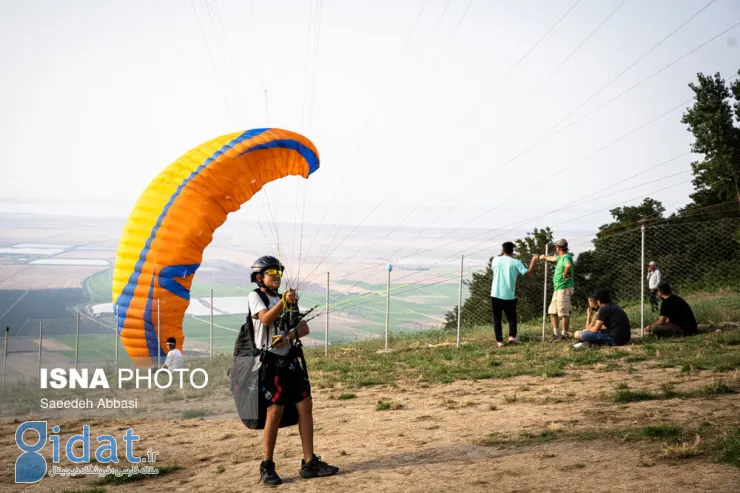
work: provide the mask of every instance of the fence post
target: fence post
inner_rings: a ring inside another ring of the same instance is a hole
[[[119,307],[120,306],[116,305],[115,324],[115,361],[114,365],[116,373],[118,373],[119,349]]]
[[[213,320],[214,316],[213,293],[213,288],[210,288],[210,334],[209,357],[211,362],[213,358]]]
[[[329,308],[330,286],[330,274],[331,273],[327,272],[326,298],[326,306],[325,310],[326,314],[325,333],[324,354],[326,358],[328,355],[328,346],[329,324]]]
[[[644,287],[645,279],[645,228],[644,223],[641,228],[641,271],[640,275],[641,279],[641,290],[640,297],[641,301],[640,308],[640,323],[641,337],[644,337],[644,331],[645,323],[644,321],[645,311],[644,303],[645,293]]]
[[[387,268],[388,272],[387,283],[386,309],[385,338],[385,351],[388,352],[389,323],[389,315],[390,293],[390,288],[392,265],[388,264]]]
[[[3,371],[2,388],[4,388],[6,379],[7,370],[8,348],[8,344],[9,326],[6,326],[5,333],[4,355],[3,364]]]
[[[78,369],[79,355],[79,346],[80,324],[80,314],[81,313],[77,312],[76,321],[76,334],[75,357],[75,369]]]
[[[458,348],[460,344],[461,328],[461,309],[462,301],[463,279],[463,273],[464,255],[461,255],[460,273],[459,284],[458,310],[457,317],[457,338],[456,345]]]
[[[38,366],[39,370],[38,374],[40,379],[41,374],[42,358],[42,352],[43,330],[43,321],[44,320],[40,321],[40,327],[39,348],[39,355]]]
[[[158,297],[157,302],[157,368],[161,368],[161,356],[160,358],[161,350],[161,343],[160,338],[161,334],[160,329],[161,324],[160,323],[160,300]]]
[[[542,337],[542,342],[545,342],[545,336],[547,317],[547,288],[548,266],[548,262],[549,261],[545,260],[544,265],[543,302],[543,306]],[[545,250],[545,256],[547,256],[549,249],[549,245],[546,245]]]

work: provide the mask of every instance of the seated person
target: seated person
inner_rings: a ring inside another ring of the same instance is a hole
[[[688,303],[682,298],[672,293],[671,287],[667,282],[663,282],[658,285],[658,295],[662,300],[660,311],[660,315],[657,321],[644,327],[646,331],[653,334],[658,337],[679,337],[693,335],[698,333],[697,323],[692,310]]]
[[[587,342],[591,344],[612,346],[613,345],[619,346],[627,344],[630,340],[631,335],[630,328],[630,323],[627,315],[621,307],[612,302],[611,295],[608,290],[600,290],[596,295],[597,303],[599,310],[596,316],[596,320],[585,330],[576,332],[575,338],[580,341]]]
[[[588,329],[596,320],[596,316],[598,312],[599,308],[598,304],[597,295],[594,293],[588,297],[588,305],[586,321],[585,328]]]

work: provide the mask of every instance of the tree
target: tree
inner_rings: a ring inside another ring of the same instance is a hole
[[[740,129],[735,124],[733,118],[733,106],[735,116],[740,117],[740,86],[737,81],[732,86],[732,94],[736,97],[733,105],[730,91],[718,72],[710,77],[698,72],[698,84],[690,83],[689,87],[694,91],[694,105],[684,113],[681,122],[688,125],[688,129],[693,135],[695,139],[691,147],[692,152],[704,155],[704,160],[691,163],[694,178],[693,183],[695,191],[691,196],[693,203],[687,205],[686,210],[720,204],[733,200],[740,200],[740,188],[738,174],[740,170]]]
[[[618,207],[610,210],[613,219],[612,223],[601,225],[597,234],[597,239],[603,238],[604,236],[627,230],[631,228],[639,227],[638,222],[644,219],[662,219],[665,209],[661,202],[651,198],[645,198],[642,203],[636,206],[630,206]]]
[[[738,77],[732,84],[731,88],[733,96],[735,100],[734,106],[735,114],[735,118],[740,124],[740,68],[737,73]]]

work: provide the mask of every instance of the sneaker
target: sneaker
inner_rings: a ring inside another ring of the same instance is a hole
[[[322,477],[336,475],[340,468],[328,464],[320,460],[321,458],[314,454],[312,459],[307,464],[303,458],[301,464],[300,476],[305,479],[317,477]]]
[[[504,346],[503,342],[497,342],[497,348],[500,349],[504,347]]]
[[[515,345],[520,344],[520,340],[518,338],[514,337],[509,337],[507,343],[509,344],[513,344]]]
[[[559,334],[554,334],[550,340],[549,342],[552,343],[558,342],[562,340],[562,336]]]
[[[266,486],[273,486],[281,484],[282,482],[281,478],[277,474],[275,470],[275,465],[273,461],[262,461],[260,465],[260,481],[263,481]]]
[[[587,341],[582,341],[584,342],[579,342],[574,344],[573,347],[576,348],[586,348],[590,346],[590,343]]]

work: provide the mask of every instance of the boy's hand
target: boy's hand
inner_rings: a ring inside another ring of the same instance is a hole
[[[295,304],[296,300],[296,293],[294,289],[289,289],[284,293],[283,297],[285,301],[288,305],[292,305]]]
[[[287,342],[286,339],[279,335],[274,335],[272,341],[272,345],[276,348],[282,348],[285,344]]]

